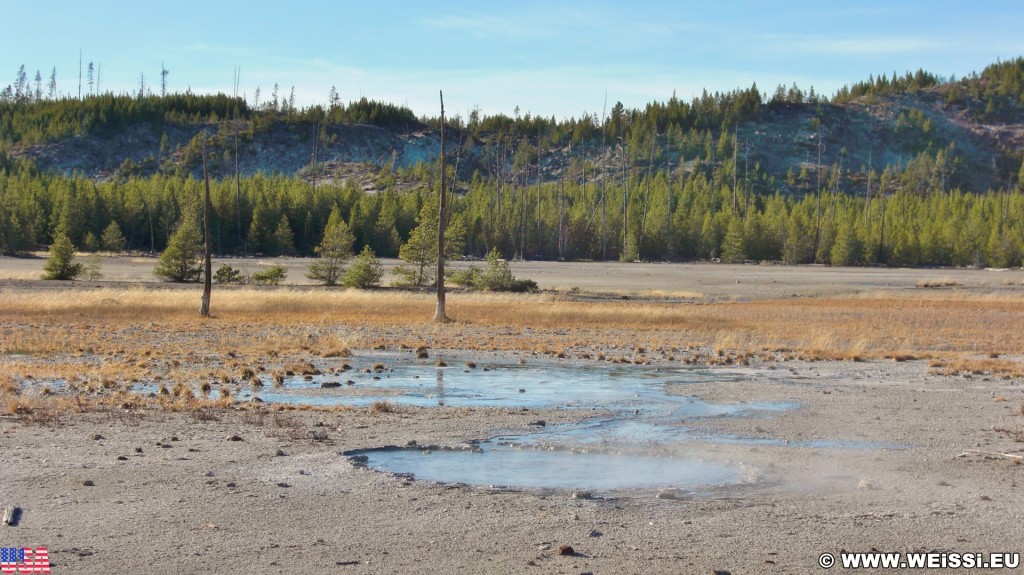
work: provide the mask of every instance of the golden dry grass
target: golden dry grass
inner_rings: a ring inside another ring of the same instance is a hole
[[[81,399],[72,407],[156,406],[179,411],[227,405],[232,390],[250,384],[256,373],[268,373],[271,384],[279,385],[286,371],[307,372],[318,358],[347,356],[351,349],[418,349],[509,350],[572,358],[602,358],[620,363],[643,364],[658,360],[713,364],[746,364],[752,359],[859,360],[873,358],[908,359],[933,358],[932,367],[945,374],[982,373],[1024,378],[1024,337],[1024,297],[1017,295],[974,295],[960,291],[874,293],[856,296],[732,302],[670,303],[659,300],[574,301],[558,295],[449,294],[448,310],[457,321],[440,327],[429,322],[435,304],[432,295],[399,291],[356,291],[301,289],[222,289],[214,292],[212,320],[198,319],[198,290],[127,288],[82,289],[72,288],[0,291],[0,370],[8,378],[0,381],[0,409],[9,413],[39,412],[48,398],[18,393],[14,381],[58,382]],[[155,384],[168,392],[145,399],[129,392],[138,381]],[[221,391],[214,400],[194,395],[212,383]]]

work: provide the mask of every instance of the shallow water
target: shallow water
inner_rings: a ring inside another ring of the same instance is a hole
[[[411,474],[418,479],[489,486],[528,488],[554,488],[600,490],[651,488],[695,488],[700,486],[735,482],[741,479],[740,469],[693,459],[636,454],[584,453],[561,450],[544,450],[485,444],[482,451],[458,450],[433,451],[417,449],[398,449],[366,451],[370,466],[396,473]]]
[[[571,362],[547,362],[529,366],[497,363],[470,367],[436,367],[431,360],[418,360],[399,354],[345,359],[354,368],[343,371],[336,369],[325,375],[288,377],[282,386],[274,386],[265,374],[265,387],[256,393],[246,387],[234,396],[241,401],[256,396],[269,403],[364,406],[383,400],[401,406],[438,407],[490,407],[520,409],[565,409],[593,411],[602,413],[572,424],[537,425],[531,433],[494,438],[480,443],[472,450],[381,449],[360,451],[369,466],[382,471],[413,474],[417,478],[443,482],[515,487],[608,490],[668,487],[690,489],[732,483],[742,480],[740,467],[703,460],[709,443],[730,443],[826,447],[844,447],[838,442],[788,442],[783,440],[695,434],[686,422],[697,417],[742,417],[754,412],[790,410],[798,406],[791,403],[743,402],[717,405],[685,394],[686,385],[701,382],[729,382],[744,376],[697,368],[663,369],[628,366],[581,365]],[[340,382],[341,387],[321,388],[323,382]],[[852,444],[845,447],[870,447]]]

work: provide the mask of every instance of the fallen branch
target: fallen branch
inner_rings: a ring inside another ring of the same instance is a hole
[[[1014,454],[995,452],[976,450],[965,450],[961,455],[971,454],[986,455],[995,456],[1014,459],[1020,460],[1024,460],[1024,455]]]

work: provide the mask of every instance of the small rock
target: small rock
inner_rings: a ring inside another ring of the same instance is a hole
[[[117,459],[119,461],[125,461],[128,459],[127,456],[125,456],[121,455],[123,456],[118,456]]]
[[[719,570],[715,569],[717,570],[713,570],[712,575],[731,575],[731,572],[727,570]]]
[[[94,486],[95,484],[93,480],[84,480],[82,484],[83,486],[90,487]]]
[[[234,482],[229,482],[224,485],[229,488],[233,488],[237,487],[237,484]]]
[[[521,388],[517,391],[520,393],[521,393],[521,394],[526,392],[527,391],[523,388]]]
[[[572,556],[576,555],[576,551],[571,546],[567,545],[563,545],[558,548],[557,554],[560,556]]]
[[[436,368],[437,367],[447,367],[447,363],[442,359],[438,359],[435,363]]]
[[[278,487],[285,488],[289,488],[292,486],[291,485],[285,482],[280,482],[276,484]]]
[[[235,442],[239,441],[243,441],[241,437],[235,434],[232,435],[227,437],[226,440],[229,441]]]
[[[671,500],[676,500],[684,498],[685,493],[678,489],[673,488],[671,489],[666,489],[659,491],[656,495],[656,499]]]
[[[136,447],[135,450],[136,453],[143,453],[143,448],[139,447]]]
[[[544,420],[537,420],[529,423],[528,424],[529,426],[544,427],[546,426],[546,421]]]
[[[582,491],[576,490],[578,491],[573,491],[571,495],[571,499],[588,500],[593,499],[593,494],[587,491]]]
[[[307,431],[307,434],[310,439],[316,441],[323,441],[328,438],[328,434],[326,430],[322,429],[313,429]]]
[[[213,477],[214,475],[215,474],[211,471],[207,471],[204,475],[206,477]]]
[[[325,381],[321,383],[320,387],[325,389],[332,388],[337,388],[341,387],[341,383],[337,381]]]
[[[94,440],[102,440],[106,438],[100,434],[94,434],[92,438]]]
[[[281,449],[277,449],[275,456],[281,457],[282,456],[287,456],[287,453]]]

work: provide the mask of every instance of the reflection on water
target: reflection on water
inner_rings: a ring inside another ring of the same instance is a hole
[[[365,451],[370,466],[392,472],[413,474],[417,479],[478,485],[527,488],[551,488],[605,490],[672,487],[683,488],[737,482],[741,475],[737,468],[692,459],[635,454],[587,453],[559,450],[518,449],[503,445],[486,446],[481,450],[444,450],[400,449]]]
[[[380,369],[381,354],[359,360],[349,357],[356,369],[330,371],[326,375],[289,377],[276,388],[268,378],[258,396],[267,403],[365,406],[381,400],[400,405],[440,408],[473,407],[592,410],[601,415],[570,424],[534,426],[535,432],[485,441],[472,450],[387,449],[362,451],[371,467],[437,481],[532,488],[605,489],[656,487],[693,488],[741,481],[740,468],[701,459],[708,442],[743,442],[757,445],[787,443],[777,440],[695,435],[685,422],[700,417],[740,417],[756,411],[778,411],[795,408],[795,404],[744,402],[717,405],[685,394],[686,385],[699,382],[727,382],[744,376],[694,368],[674,369],[551,363],[531,366],[496,364],[478,368],[468,362],[466,368],[438,367],[427,362],[390,355],[390,365]],[[244,388],[234,395],[241,401],[253,398],[253,391]]]

